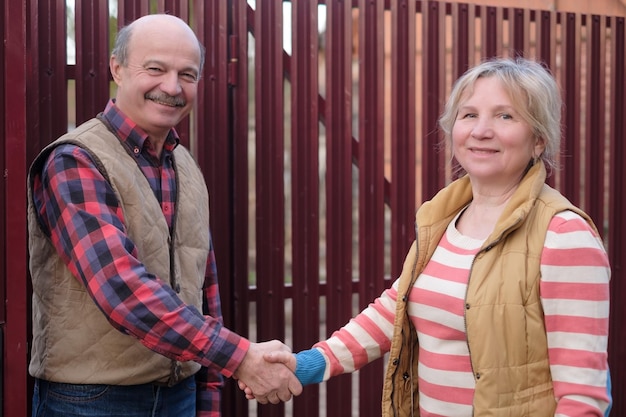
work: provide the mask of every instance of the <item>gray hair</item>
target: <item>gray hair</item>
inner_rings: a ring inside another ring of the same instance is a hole
[[[502,58],[485,61],[465,72],[456,82],[445,106],[444,110],[439,119],[439,125],[447,139],[451,139],[451,132],[457,117],[460,102],[467,94],[471,94],[476,80],[482,77],[495,77],[502,82],[504,88],[511,98],[513,104],[522,117],[531,127],[534,134],[545,141],[545,150],[539,157],[544,163],[549,174],[558,167],[557,158],[560,149],[561,131],[561,113],[563,104],[559,88],[555,79],[549,71],[539,63],[522,57],[515,58]]]

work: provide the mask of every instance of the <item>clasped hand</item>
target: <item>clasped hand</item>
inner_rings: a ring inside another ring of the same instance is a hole
[[[302,391],[302,385],[293,373],[296,363],[295,358],[291,352],[291,349],[278,340],[273,340],[268,342],[252,343],[244,359],[233,376],[238,382],[239,387],[244,391],[247,399],[255,399],[261,404],[285,402],[290,400],[293,395],[298,396]]]

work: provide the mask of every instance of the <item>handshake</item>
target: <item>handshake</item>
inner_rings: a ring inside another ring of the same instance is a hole
[[[255,399],[261,404],[285,402],[290,400],[293,395],[298,396],[302,391],[302,385],[294,374],[296,366],[296,360],[289,347],[276,339],[268,342],[252,343],[243,361],[232,377],[237,380],[239,388],[244,391],[246,398],[250,400]]]

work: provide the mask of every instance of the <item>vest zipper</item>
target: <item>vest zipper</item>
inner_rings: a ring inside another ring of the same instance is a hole
[[[523,219],[519,218],[513,224],[501,233],[498,238],[479,250],[474,257],[471,264],[468,277],[464,300],[465,301],[464,320],[464,329],[466,337],[466,343],[469,355],[471,371],[473,376],[476,382],[476,375],[473,364],[471,351],[469,342],[469,338],[467,328],[467,311],[469,308],[467,301],[467,299],[471,277],[476,258],[485,252],[488,252],[500,242],[507,231],[515,228]],[[472,400],[472,415],[474,415],[474,406]]]
[[[177,280],[176,271],[176,258],[175,254],[176,238],[176,226],[179,210],[175,210],[172,220],[172,224],[170,230],[170,246],[169,250],[170,262],[170,286],[176,293],[180,293],[180,285]],[[181,366],[179,362],[173,359],[172,358],[170,365],[170,373],[168,385],[178,383],[181,370]],[[176,173],[176,200],[175,205],[176,209],[179,199],[180,190],[179,175]],[[173,154],[172,156],[172,165],[175,172],[177,172],[176,161]]]
[[[412,287],[415,282],[414,278],[416,273],[419,256],[418,235],[418,228],[417,223],[414,224],[415,234],[416,255],[411,274],[412,278],[406,290],[407,294],[401,296],[404,298],[403,302],[408,303],[408,293]],[[394,417],[398,417],[398,414],[394,399],[394,394],[396,391],[396,376],[399,366],[396,366],[391,378],[392,389],[391,390],[391,408],[392,408]],[[414,357],[414,351],[411,349],[409,365],[411,372],[411,388],[410,392],[411,398],[411,417],[415,416],[414,415],[413,381],[412,364]],[[407,336],[403,332],[402,335],[403,340],[400,346],[405,346],[405,340]],[[411,347],[413,344],[411,338],[407,346]],[[408,309],[405,305],[405,314],[407,314]],[[401,355],[401,350],[398,354],[399,358]],[[411,333],[407,337],[412,338]]]

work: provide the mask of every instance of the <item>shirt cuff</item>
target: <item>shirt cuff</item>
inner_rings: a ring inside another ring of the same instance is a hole
[[[326,366],[326,360],[320,351],[316,348],[308,350],[302,351],[296,354],[296,368],[295,375],[303,386],[305,385],[316,384],[322,382]]]

